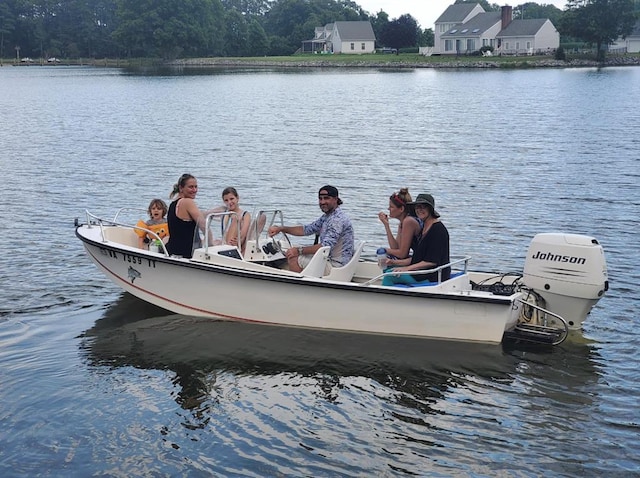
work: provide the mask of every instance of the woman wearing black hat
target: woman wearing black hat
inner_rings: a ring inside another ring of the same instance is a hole
[[[435,209],[435,199],[429,194],[419,194],[414,202],[408,203],[414,206],[416,215],[423,223],[423,227],[412,257],[405,259],[394,259],[388,260],[387,265],[395,266],[393,272],[405,272],[431,269],[450,263],[449,244],[449,234],[443,223],[439,221],[440,216]],[[403,274],[384,276],[383,285],[388,285],[400,283],[409,285],[423,281],[438,282],[438,272],[424,274]],[[441,281],[449,280],[451,269],[447,267],[441,271]]]

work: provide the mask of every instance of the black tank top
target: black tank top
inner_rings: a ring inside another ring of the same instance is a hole
[[[169,254],[183,256],[181,257],[191,258],[193,249],[196,226],[196,222],[192,220],[186,221],[179,218],[176,214],[176,206],[180,199],[177,199],[171,203],[168,210],[167,219],[169,234],[169,240],[166,246]]]

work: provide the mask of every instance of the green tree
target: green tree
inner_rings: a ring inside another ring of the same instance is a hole
[[[254,18],[250,20],[248,27],[248,54],[252,56],[263,56],[268,53],[269,43],[266,33],[258,20]]]
[[[225,19],[225,31],[224,40],[225,48],[224,48],[226,56],[243,56],[247,55],[248,49],[248,27],[244,16],[237,9],[231,9],[226,12]]]
[[[605,57],[605,47],[620,37],[625,37],[631,33],[636,20],[634,13],[634,0],[568,0],[567,9],[562,16],[559,25],[559,29],[561,33],[580,39],[596,47],[598,60],[603,61]]]
[[[422,33],[418,26],[417,22],[410,14],[405,14],[387,23],[383,28],[380,35],[380,40],[383,46],[399,49],[406,47],[413,47],[418,46],[418,40]]]
[[[241,13],[249,15],[262,16],[269,10],[270,6],[275,1],[271,0],[221,0],[222,5],[226,10],[235,9]]]
[[[382,44],[382,40],[383,31],[386,26],[389,22],[389,15],[385,11],[381,10],[375,16],[370,18],[370,22],[372,25],[373,30],[378,44]]]
[[[0,3],[0,65],[3,58],[5,58],[4,54],[5,52],[5,37],[9,39],[15,28],[15,16],[9,7],[8,3]]]
[[[429,28],[422,31],[421,32],[419,36],[418,41],[419,46],[434,46],[434,40],[435,38],[433,29]]]
[[[513,8],[513,13],[514,19],[541,19],[548,18],[554,25],[558,25],[563,12],[558,8],[551,4],[540,4],[532,2],[528,2],[519,5]]]
[[[114,32],[114,37],[132,56],[145,56],[171,59],[181,56],[189,56],[221,54],[222,36],[224,29],[224,15],[223,8],[219,0],[194,0],[186,1],[164,0],[117,0],[117,11],[119,26]]]

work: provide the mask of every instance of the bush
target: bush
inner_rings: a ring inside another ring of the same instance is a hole
[[[566,59],[566,55],[564,50],[562,46],[560,46],[556,49],[555,54],[555,59],[558,60],[565,61]]]

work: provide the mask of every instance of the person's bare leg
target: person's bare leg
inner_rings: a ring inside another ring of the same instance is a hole
[[[298,262],[298,256],[294,256],[296,257],[291,257],[287,259],[289,270],[295,272],[301,272],[302,270]]]

